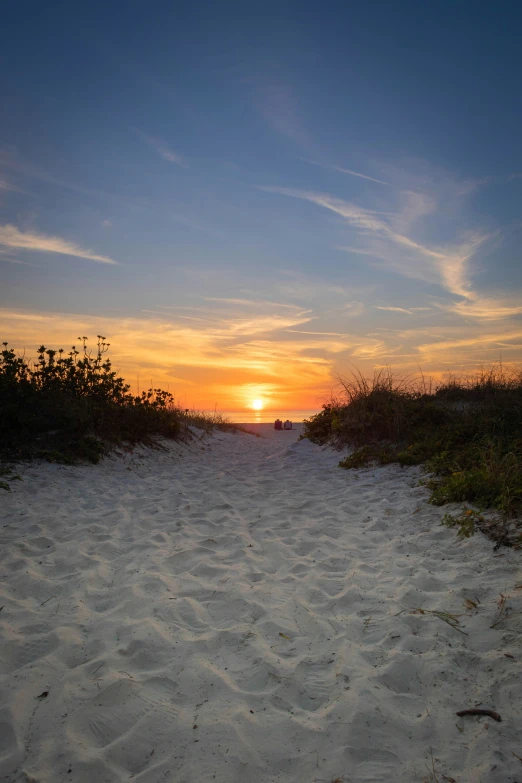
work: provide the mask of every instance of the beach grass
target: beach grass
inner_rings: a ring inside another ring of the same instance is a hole
[[[379,370],[370,380],[357,373],[341,382],[341,394],[324,406],[321,412],[305,422],[304,436],[317,443],[332,443],[340,447],[351,446],[353,451],[339,463],[345,469],[365,467],[372,464],[424,465],[429,475],[425,482],[431,492],[431,502],[437,506],[452,502],[469,502],[481,509],[495,509],[506,515],[519,515],[522,509],[522,369],[505,370],[500,364],[464,377],[449,377],[437,385],[423,377],[398,378],[390,370]],[[463,534],[469,533],[474,518],[468,518],[468,526]]]
[[[169,392],[153,388],[136,395],[114,369],[108,355],[109,343],[99,334],[95,348],[91,351],[86,337],[78,338],[81,347],[73,346],[68,353],[40,346],[35,362],[19,356],[4,342],[0,357],[0,461],[4,463],[25,459],[44,458],[50,461],[73,464],[78,461],[97,462],[119,443],[157,445],[160,438],[179,439],[190,437],[191,427],[206,431],[238,429],[235,425],[219,414],[206,414],[181,407]]]

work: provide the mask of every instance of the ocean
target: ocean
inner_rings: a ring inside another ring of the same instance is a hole
[[[256,411],[248,409],[240,411],[216,411],[235,423],[272,423],[278,418],[284,421],[288,419],[295,423],[298,423],[318,413],[319,409],[311,410],[266,410]]]

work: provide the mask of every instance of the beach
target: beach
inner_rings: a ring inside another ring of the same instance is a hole
[[[298,439],[303,425],[277,433],[269,423],[250,427],[258,436],[242,432],[199,433],[188,443],[164,441],[164,449],[121,449],[97,465],[28,464],[19,469],[23,479],[1,495],[0,781],[43,783],[207,783],[417,782],[512,783],[522,780],[521,714],[522,694],[522,597],[519,550],[499,548],[480,534],[464,541],[439,523],[445,513],[461,507],[429,505],[419,468],[391,465],[348,471],[338,469],[340,452]],[[457,711],[477,707],[501,716],[456,716]]]

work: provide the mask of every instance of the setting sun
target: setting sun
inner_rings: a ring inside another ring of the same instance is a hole
[[[256,399],[252,401],[252,403],[251,407],[255,410],[262,410],[263,408],[263,401],[259,399]]]

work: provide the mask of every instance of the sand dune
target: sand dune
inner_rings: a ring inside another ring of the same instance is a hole
[[[382,467],[354,472],[338,470],[339,454],[260,425],[267,438],[221,433],[153,453],[138,450],[91,466],[34,465],[1,498],[1,523],[0,781],[115,783],[298,782],[457,781],[461,783],[505,783],[522,780],[520,735],[522,694],[521,613],[493,628],[500,592],[514,609],[522,607],[520,553],[493,549],[481,535],[463,543],[439,523],[445,510],[428,506],[417,468]],[[457,710],[478,705],[498,711],[503,720],[455,716]],[[419,609],[460,614],[458,630],[436,615],[404,612]]]

